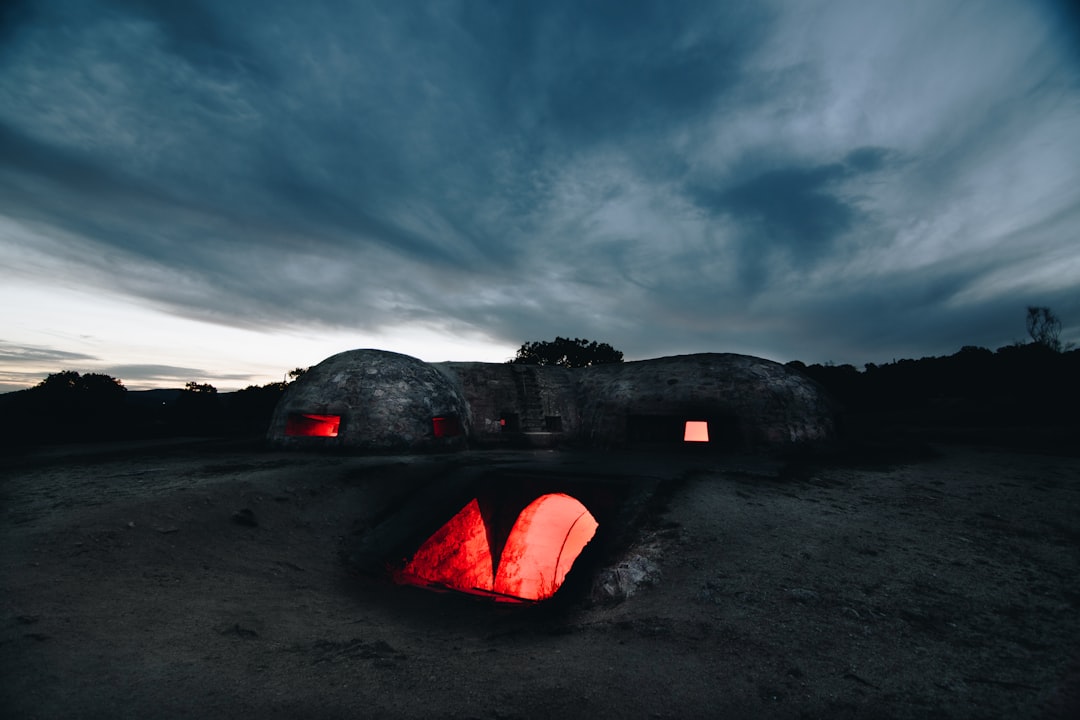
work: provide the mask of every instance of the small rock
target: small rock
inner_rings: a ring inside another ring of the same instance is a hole
[[[657,584],[662,576],[659,566],[648,558],[641,555],[635,555],[613,567],[602,570],[594,582],[592,593],[593,600],[599,602],[621,601],[633,596],[639,587]]]
[[[789,600],[803,604],[817,604],[820,600],[820,595],[816,592],[812,590],[800,588],[792,588],[786,592],[786,596]]]
[[[256,638],[259,636],[257,631],[242,626],[238,623],[234,623],[233,625],[218,629],[218,633],[222,635],[235,635],[241,638]]]
[[[258,526],[258,522],[252,510],[244,508],[232,514],[231,518],[234,523],[251,527],[255,527]]]

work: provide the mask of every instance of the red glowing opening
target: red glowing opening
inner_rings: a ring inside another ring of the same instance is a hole
[[[684,433],[684,442],[709,442],[708,425],[707,421],[686,421]]]
[[[511,530],[497,565],[492,557],[490,540],[478,501],[474,499],[425,542],[394,579],[401,584],[440,585],[461,591],[491,593],[509,598],[525,600],[542,600],[551,597],[561,586],[576,559],[595,534],[598,524],[591,514],[579,501],[565,494],[547,494],[536,499],[520,513]]]
[[[525,599],[541,600],[552,596],[559,589],[577,557],[595,534],[598,524],[586,508],[578,500],[563,494],[548,494],[535,500],[521,512],[512,529],[500,558],[495,580],[495,592]]]
[[[493,591],[494,574],[489,540],[477,500],[473,499],[424,543],[396,579],[407,584],[441,584],[455,589]]]
[[[459,436],[463,434],[463,429],[458,417],[454,415],[432,418],[434,436],[437,438],[447,438]]]
[[[292,413],[288,415],[285,432],[286,436],[331,437],[338,437],[341,417],[337,415],[327,415],[300,413]]]

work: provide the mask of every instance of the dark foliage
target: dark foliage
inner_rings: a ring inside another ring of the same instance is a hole
[[[228,395],[226,416],[228,419],[230,432],[248,435],[261,434],[265,433],[269,425],[273,413],[288,384],[282,381],[261,386],[252,385]]]
[[[12,448],[45,444],[130,439],[145,439],[184,435],[200,437],[230,435],[262,435],[268,427],[273,411],[287,384],[280,382],[246,388],[236,392],[219,394],[212,385],[189,382],[183,390],[127,391],[120,380],[103,375],[63,371],[51,375],[31,389],[0,395],[0,447]]]
[[[210,384],[200,384],[195,381],[189,381],[185,386],[184,391],[195,394],[217,394],[217,388]]]
[[[127,391],[120,380],[107,375],[90,373],[81,375],[74,371],[62,371],[50,375],[31,390],[15,393],[16,401],[9,410],[3,411],[3,429],[14,426],[13,437],[23,442],[33,434],[46,434],[67,439],[75,438],[93,440],[107,438],[116,426],[123,423]]]
[[[608,344],[578,338],[572,339],[556,337],[554,341],[544,341],[526,342],[519,349],[512,363],[531,365],[550,365],[566,367],[587,367],[598,364],[623,362],[623,354]]]
[[[850,365],[807,365],[797,362],[787,364],[821,383],[844,408],[844,428],[854,435],[869,428],[953,428],[951,435],[958,438],[961,428],[972,441],[1005,436],[1009,430],[1044,434],[1050,429],[1060,431],[1080,425],[1080,351],[1056,352],[1043,343],[1005,346],[993,352],[985,348],[967,346],[950,356],[900,360],[881,365],[868,364],[862,372]]]
[[[1027,306],[1026,325],[1027,331],[1033,342],[1055,352],[1059,352],[1064,349],[1060,339],[1061,327],[1061,320],[1047,307]]]

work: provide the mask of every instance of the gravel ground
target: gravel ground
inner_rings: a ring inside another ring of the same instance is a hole
[[[1080,458],[944,447],[921,461],[884,465],[787,468],[759,459],[592,456],[583,462],[662,478],[671,494],[622,551],[624,566],[653,568],[629,599],[597,603],[585,592],[548,607],[509,608],[469,598],[397,586],[358,572],[342,559],[343,549],[446,459],[326,456],[272,452],[236,443],[183,442],[58,448],[5,459],[0,474],[0,716],[7,718],[285,717],[516,718],[546,717],[1072,718],[1080,704]],[[458,465],[513,461],[513,454],[470,452],[452,459]]]

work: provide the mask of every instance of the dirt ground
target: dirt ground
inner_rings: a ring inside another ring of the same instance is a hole
[[[673,491],[627,553],[651,558],[662,576],[619,603],[595,603],[584,593],[556,607],[513,607],[404,587],[359,574],[342,559],[342,549],[372,521],[399,477],[414,477],[439,457],[371,458],[273,452],[237,443],[180,441],[169,444],[57,448],[5,458],[0,473],[0,716],[7,718],[358,718],[684,718],[688,717],[827,718],[1066,718],[1080,708],[1080,458],[946,446],[922,460],[874,466],[839,465],[786,470],[775,464],[703,456],[679,460],[642,456],[595,458],[596,463],[622,462],[673,481]],[[454,462],[489,462],[491,457],[471,451]]]

